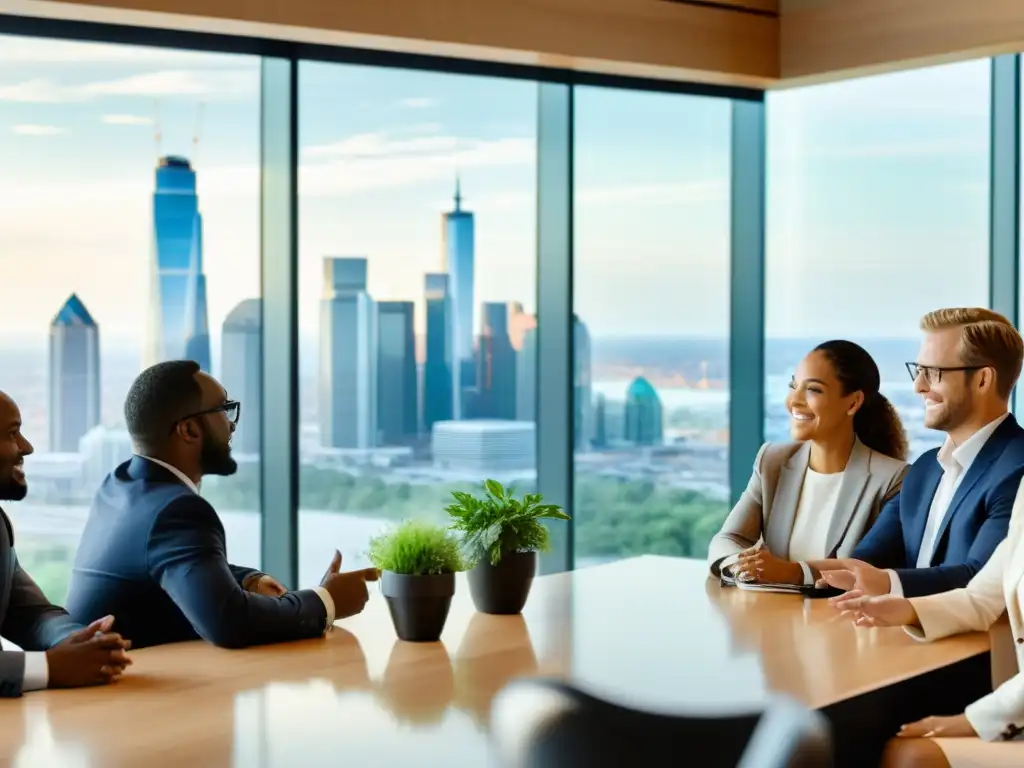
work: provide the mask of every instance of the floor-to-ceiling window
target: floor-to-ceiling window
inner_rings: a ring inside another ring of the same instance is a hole
[[[788,417],[783,404],[789,380],[798,361],[819,342],[841,337],[860,343],[873,355],[881,371],[882,390],[897,407],[909,436],[912,457],[941,442],[941,434],[923,428],[923,408],[903,363],[915,360],[920,337],[918,323],[923,314],[938,307],[989,305],[989,231],[990,61],[980,60],[768,94],[767,106],[768,187],[766,291],[766,438],[772,440],[788,439]]]
[[[76,545],[92,498],[107,472],[131,455],[131,445],[122,423],[123,396],[141,367],[154,360],[191,357],[223,382],[244,407],[233,450],[240,466],[237,476],[205,480],[201,492],[215,503],[227,530],[229,555],[237,562],[259,565],[259,369],[260,365],[259,158],[259,59],[252,57],[0,35],[0,259],[5,269],[0,285],[0,389],[17,401],[24,419],[23,433],[36,449],[24,462],[29,490],[25,501],[1,504],[13,520],[20,562],[54,601],[63,601]]]
[[[337,547],[349,568],[364,563],[369,538],[389,523],[414,515],[442,520],[452,489],[480,490],[483,479],[494,478],[523,492],[535,487],[536,320],[536,157],[537,85],[533,82],[303,61],[299,67],[300,147],[299,190],[300,473],[300,584],[319,579]]]
[[[730,168],[731,102],[725,99],[580,86],[575,95],[574,355],[575,559],[577,566],[645,553],[701,557],[728,508]]]

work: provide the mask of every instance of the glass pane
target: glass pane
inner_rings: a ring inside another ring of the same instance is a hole
[[[365,565],[368,540],[390,522],[413,516],[442,520],[452,489],[477,489],[490,476],[525,492],[535,487],[535,396],[531,386],[534,377],[536,92],[535,83],[365,67],[304,62],[300,65],[300,330],[301,450],[300,583],[317,584],[336,547],[343,553],[346,568]]]
[[[728,414],[730,102],[726,100],[581,87],[576,94],[575,262],[576,362],[575,558],[577,566],[646,553],[703,557],[728,508]]]
[[[259,566],[259,260],[259,62],[258,58],[0,36],[0,99],[6,102],[0,144],[0,253],[5,264],[19,266],[0,285],[0,385],[21,406],[25,435],[36,449],[24,462],[30,491],[23,502],[3,504],[13,521],[20,561],[53,601],[63,602],[76,545],[93,496],[106,474],[132,454],[122,417],[124,395],[142,366],[161,359],[192,358],[220,379],[244,407],[233,450],[240,469],[234,477],[205,479],[201,492],[212,501],[225,525],[229,557],[240,564]]]
[[[766,309],[766,438],[773,441],[789,439],[789,419],[784,402],[790,376],[802,357],[818,343],[836,337],[861,343],[881,368],[882,392],[894,403],[908,432],[912,458],[942,442],[942,434],[923,428],[923,407],[903,364],[915,360],[920,339],[918,324],[924,313],[940,307],[988,305],[988,202],[990,62],[983,60],[768,94],[768,219]]]

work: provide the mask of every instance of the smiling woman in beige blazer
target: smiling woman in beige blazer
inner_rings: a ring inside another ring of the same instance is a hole
[[[820,344],[800,363],[791,382],[786,404],[791,416],[792,443],[765,444],[758,453],[749,485],[710,544],[708,558],[712,573],[717,576],[723,561],[761,544],[755,557],[747,557],[739,567],[740,576],[750,580],[813,585],[816,576],[807,561],[849,556],[878,515],[884,503],[898,493],[906,470],[906,434],[894,407],[879,391],[880,375],[876,363],[864,349],[850,341],[836,340]]]
[[[860,626],[904,626],[909,635],[926,642],[961,633],[988,630],[1006,613],[1015,643],[993,643],[993,670],[1012,670],[1016,674],[1005,675],[993,692],[968,706],[963,714],[947,717],[930,717],[903,727],[899,735],[888,744],[882,768],[1019,768],[1024,765],[1024,588],[1024,484],[1016,497],[1008,534],[967,587],[925,597],[909,599],[890,595],[869,598],[852,591],[834,601],[837,607],[851,612]],[[997,650],[1010,658],[997,658]]]

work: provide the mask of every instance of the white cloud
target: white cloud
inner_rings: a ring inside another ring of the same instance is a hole
[[[7,101],[27,103],[55,103],[72,100],[65,95],[65,90],[48,79],[36,78],[11,85],[0,85],[0,101]]]
[[[458,171],[473,168],[530,165],[536,162],[535,140],[526,138],[480,139],[444,135],[397,139],[386,133],[365,133],[352,135],[334,143],[308,147],[302,152],[305,158],[300,173],[301,193],[312,195],[346,194],[362,189],[397,187],[444,178],[452,178]]]
[[[143,126],[153,125],[153,118],[138,115],[128,114],[110,114],[104,116],[102,120],[105,124],[116,125]]]
[[[12,127],[12,131],[17,134],[29,136],[52,136],[67,133],[66,129],[58,126],[37,124],[21,124]]]
[[[434,99],[423,97],[410,97],[402,100],[401,105],[409,109],[421,109],[428,108],[434,105]]]
[[[164,70],[140,74],[114,80],[96,81],[78,85],[61,85],[48,78],[35,78],[11,85],[0,85],[0,101],[40,103],[60,103],[92,100],[97,98],[125,96],[136,97],[201,97],[209,99],[235,99],[258,94],[259,82],[258,70]]]

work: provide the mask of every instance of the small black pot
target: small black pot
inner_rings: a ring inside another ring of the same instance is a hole
[[[537,567],[537,551],[504,553],[497,565],[492,565],[487,555],[468,572],[468,579],[474,604],[479,612],[491,614],[508,615],[521,613],[528,597]]]
[[[381,590],[386,599],[397,635],[401,640],[417,642],[431,642],[439,640],[446,622],[455,588],[455,574],[425,575],[405,575],[383,570],[381,577]]]

